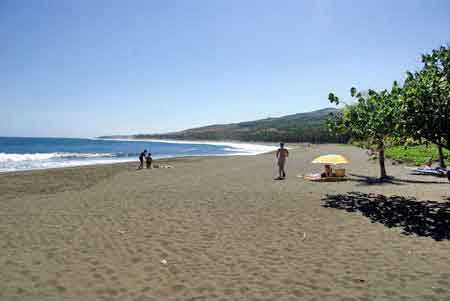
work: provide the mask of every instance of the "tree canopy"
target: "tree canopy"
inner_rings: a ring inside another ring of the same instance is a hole
[[[350,133],[353,138],[360,140],[367,140],[377,145],[379,152],[380,178],[385,178],[387,175],[384,162],[384,151],[386,139],[399,134],[399,117],[398,104],[400,100],[401,89],[395,81],[391,91],[383,90],[379,92],[370,89],[367,93],[358,92],[353,86],[350,92],[351,96],[356,99],[355,103],[346,106],[341,112],[332,115],[328,122],[330,130],[337,133]],[[329,99],[331,103],[339,104],[339,98],[330,92]]]
[[[401,124],[405,132],[405,134],[417,139],[425,139],[441,147],[450,149],[450,46],[442,47],[429,53],[422,56],[423,67],[420,71],[412,73],[408,71],[403,90],[403,97],[400,108],[402,116]]]
[[[375,143],[378,147],[380,163],[380,178],[386,177],[384,162],[384,148],[387,141],[401,141],[405,142],[411,139],[418,141],[427,141],[438,145],[441,167],[445,167],[442,148],[450,149],[450,46],[443,46],[438,49],[432,50],[431,54],[422,55],[422,68],[414,73],[409,72],[402,88],[396,81],[390,90],[383,90],[379,92],[369,89],[367,93],[358,92],[355,88],[351,88],[351,96],[357,100],[353,103],[345,106],[343,110],[330,116],[327,127],[333,132],[341,134],[347,132],[354,139],[367,141],[370,145]],[[332,103],[339,104],[339,98],[330,92],[329,99]]]

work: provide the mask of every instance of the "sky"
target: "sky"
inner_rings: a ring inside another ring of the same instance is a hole
[[[450,0],[377,0],[369,1],[325,0],[293,1],[233,0],[149,1],[80,0],[74,1],[0,0],[0,136],[87,137],[115,134],[160,133],[211,124],[244,121],[310,111],[331,106],[326,97],[332,91],[345,100],[352,85],[362,90],[389,88],[394,80],[402,80],[406,70],[415,70],[420,67],[420,55],[450,42]]]

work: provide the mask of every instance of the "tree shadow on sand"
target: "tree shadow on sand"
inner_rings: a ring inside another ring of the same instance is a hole
[[[353,174],[349,174],[354,178],[348,179],[351,181],[358,182],[358,185],[384,185],[389,184],[394,185],[417,184],[437,184],[450,185],[450,182],[446,181],[436,181],[430,180],[432,181],[419,180],[409,179],[405,179],[394,177],[388,177],[382,180],[380,178],[361,175],[356,174],[352,173]]]
[[[321,206],[353,212],[359,211],[373,222],[379,222],[390,228],[395,227],[402,227],[404,235],[412,235],[425,236],[430,237],[438,241],[443,240],[450,240],[450,197],[445,201],[441,202],[431,201],[419,201],[414,198],[407,198],[399,196],[393,196],[389,197],[377,194],[368,194],[357,192],[352,192],[345,194],[329,195],[324,199],[325,203]]]

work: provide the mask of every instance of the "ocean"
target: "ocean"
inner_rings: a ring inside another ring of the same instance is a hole
[[[134,140],[94,139],[54,138],[33,138],[11,137],[0,137],[0,172],[5,172],[42,169],[101,164],[135,161],[137,162],[139,153],[145,149],[152,153],[153,159],[190,156],[248,155],[253,155],[268,152],[274,150],[273,146],[243,143],[213,142]]]

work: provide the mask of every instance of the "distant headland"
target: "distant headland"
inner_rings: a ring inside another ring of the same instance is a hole
[[[326,120],[330,113],[338,111],[336,108],[326,108],[319,110],[289,115],[273,118],[269,118],[245,122],[225,124],[218,124],[184,130],[177,132],[154,134],[116,135],[98,137],[105,139],[161,139],[192,140],[224,140],[247,141],[261,141],[272,142],[276,141],[295,142],[327,143],[346,142],[346,137],[337,136],[329,132],[326,126]]]

